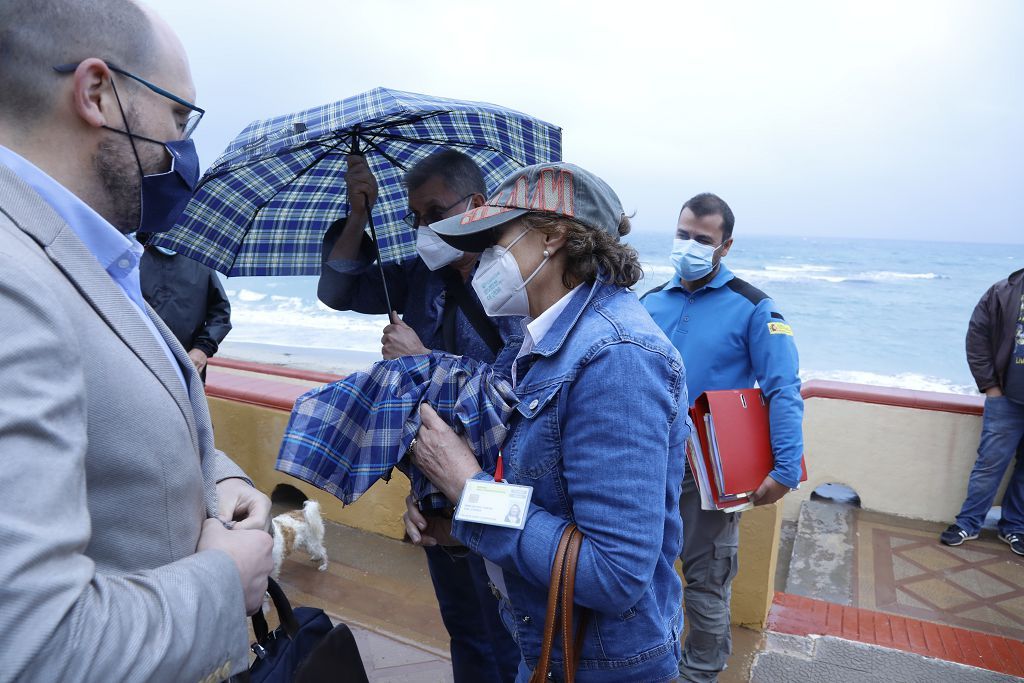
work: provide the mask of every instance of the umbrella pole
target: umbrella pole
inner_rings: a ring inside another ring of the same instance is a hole
[[[383,261],[380,252],[380,245],[375,228],[373,220],[371,207],[367,198],[365,205],[368,223],[377,253],[377,262],[380,272],[384,295],[388,311],[389,321],[391,316],[391,312],[396,310],[392,304],[386,276],[383,266]],[[350,154],[364,156],[360,148],[360,140],[359,138],[360,132],[358,124],[351,134]]]
[[[388,314],[390,319],[391,312],[396,310],[391,301],[387,280],[383,266],[383,261],[380,252],[380,248],[372,216],[371,207],[367,199],[366,206],[367,219],[373,241],[377,251],[377,263],[380,271],[382,284],[385,298],[388,309]]]

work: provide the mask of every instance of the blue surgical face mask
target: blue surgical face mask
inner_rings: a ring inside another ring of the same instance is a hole
[[[702,244],[694,240],[684,240],[676,238],[673,243],[670,259],[677,273],[682,280],[692,282],[699,280],[711,273],[714,267],[713,256],[723,245],[716,247]]]

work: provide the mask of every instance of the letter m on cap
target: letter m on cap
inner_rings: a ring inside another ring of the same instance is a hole
[[[571,217],[575,217],[574,196],[574,180],[571,172],[564,169],[544,169],[540,172],[529,208],[533,210],[555,213]]]

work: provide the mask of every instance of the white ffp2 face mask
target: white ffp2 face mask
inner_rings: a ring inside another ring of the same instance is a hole
[[[510,249],[527,234],[526,230],[507,247],[493,246],[488,248],[481,255],[478,268],[473,277],[472,285],[487,315],[491,317],[506,316],[528,316],[530,312],[526,286],[536,276],[549,260],[549,256],[545,255],[543,260],[528,278],[523,279],[517,262]]]
[[[453,247],[445,242],[429,227],[424,226],[417,229],[416,249],[419,256],[431,271],[435,271],[457,260],[463,256],[464,252]]]

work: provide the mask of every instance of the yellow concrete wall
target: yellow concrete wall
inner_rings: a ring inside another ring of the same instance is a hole
[[[397,470],[390,483],[378,482],[352,505],[345,506],[335,497],[286,474],[276,471],[274,465],[289,416],[287,412],[211,397],[209,403],[218,448],[225,451],[252,479],[257,488],[269,495],[278,484],[288,484],[300,490],[306,497],[319,501],[323,516],[335,522],[401,540],[405,532],[401,517],[405,507],[404,500],[409,491],[409,480]]]
[[[842,483],[854,489],[861,498],[862,508],[901,516],[941,522],[952,522],[964,499],[969,475],[975,461],[981,426],[981,416],[888,406],[827,398],[810,398],[805,403],[804,434],[808,481],[784,499],[784,518],[796,519],[801,502],[818,486],[825,483]],[[1008,471],[996,500],[998,504],[1010,475]]]
[[[782,514],[781,503],[759,507],[743,512],[740,524],[739,559],[739,569],[732,586],[731,617],[732,623],[753,626],[759,628],[763,627],[773,599]]]
[[[734,623],[762,626],[772,599],[781,518],[796,519],[800,505],[818,485],[835,481],[851,487],[860,495],[863,509],[935,521],[951,521],[959,510],[976,454],[982,417],[834,399],[814,398],[806,400],[804,430],[809,478],[798,491],[788,494],[781,504],[745,511],[741,522],[740,569],[733,586],[732,615]],[[273,467],[288,416],[287,412],[211,397],[210,405],[218,446],[230,454],[268,496],[278,484],[290,484],[321,503],[325,519],[398,539],[404,534],[401,518],[409,482],[398,472],[391,483],[379,482],[355,504],[345,507],[332,496],[277,471]]]

